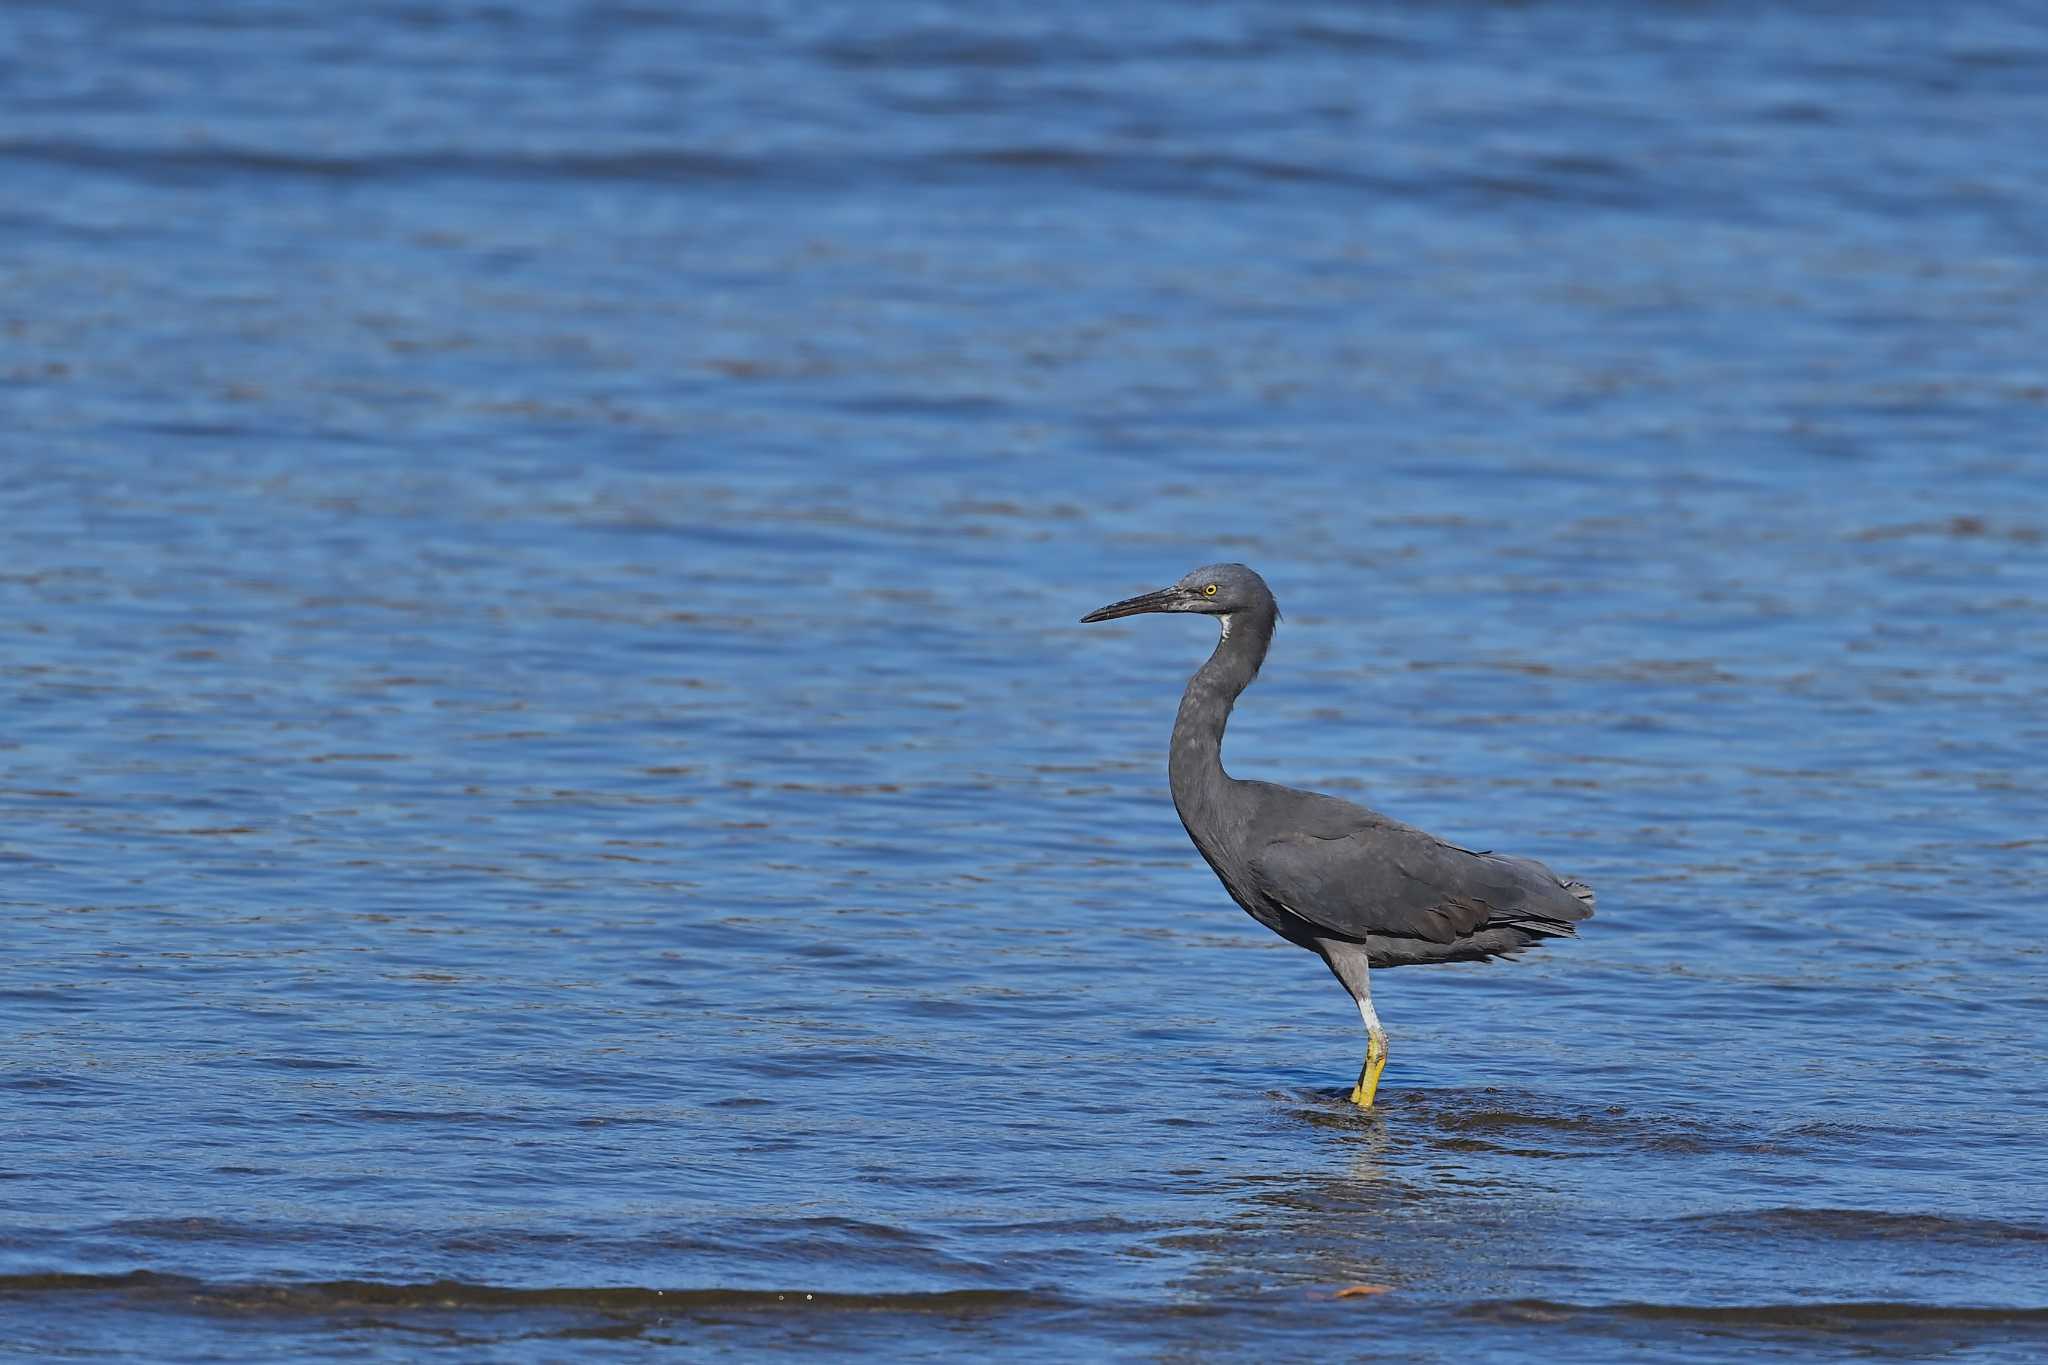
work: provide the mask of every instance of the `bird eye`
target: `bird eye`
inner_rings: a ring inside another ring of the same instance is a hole
[[[1216,595],[1218,588],[1216,584],[1210,583],[1203,588],[1203,592],[1205,596],[1212,597]]]

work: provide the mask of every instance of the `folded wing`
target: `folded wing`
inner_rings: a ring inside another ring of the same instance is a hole
[[[1382,820],[1354,807],[1364,819],[1343,832],[1287,833],[1256,844],[1249,863],[1257,892],[1329,936],[1365,944],[1374,965],[1479,959],[1518,952],[1548,937],[1573,934],[1573,923],[1592,915],[1593,895],[1584,884],[1563,879],[1536,861],[1468,850],[1396,822]]]

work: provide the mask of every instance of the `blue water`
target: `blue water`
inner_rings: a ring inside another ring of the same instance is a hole
[[[1854,1355],[2028,1361],[2048,1352],[2048,788],[2048,167],[2037,147],[2048,21],[2027,7],[1080,5],[317,5],[13,4],[0,11],[0,868],[0,1358],[535,1360],[669,1356],[1647,1359]],[[1080,614],[1219,558],[1254,564],[1287,615],[1227,746],[1233,772],[1333,791],[1465,843],[1536,856],[1600,889],[1583,937],[1518,962],[1379,974],[1393,1057],[1371,1116],[1343,1102],[1364,1046],[1355,1011],[1321,965],[1242,916],[1187,844],[1164,788],[1165,732],[1212,633],[1186,618],[1079,627]]]

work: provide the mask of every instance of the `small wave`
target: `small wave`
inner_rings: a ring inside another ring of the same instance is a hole
[[[1729,1214],[1695,1215],[1684,1220],[1688,1225],[1706,1230],[1741,1234],[1804,1235],[1834,1240],[1907,1239],[1955,1244],[1990,1245],[2048,1242],[2048,1226],[1987,1219],[1842,1208],[1781,1207]]]
[[[1072,35],[992,35],[969,29],[914,29],[835,39],[819,44],[815,54],[829,65],[855,70],[876,69],[1023,69],[1109,60],[1117,55],[1114,48],[1077,39]]]
[[[1944,519],[1885,524],[1870,527],[1850,533],[1847,538],[1856,542],[1871,542],[1922,537],[2007,540],[2018,543],[2038,543],[2045,537],[2042,528],[2028,524],[1997,524],[1981,516],[1958,514]]]
[[[1476,1305],[1466,1311],[1469,1315],[1543,1321],[1581,1321],[1590,1317],[1822,1332],[1834,1332],[1857,1328],[2015,1328],[2025,1330],[2029,1336],[2048,1334],[2048,1308],[2008,1308],[1988,1306],[1922,1304],[1893,1301],[1847,1301],[1715,1306],[1630,1302],[1599,1305],[1580,1305],[1537,1299],[1523,1299]]]
[[[172,146],[116,146],[64,140],[0,140],[0,157],[134,176],[156,183],[193,183],[226,176],[271,175],[338,181],[402,180],[433,177],[724,182],[773,179],[779,171],[778,163],[669,147],[590,153],[555,150],[456,150],[322,155],[257,147],[207,144]]]
[[[1274,158],[1210,154],[1137,153],[1076,146],[1021,144],[941,152],[927,159],[938,170],[1054,174],[1061,178],[1158,193],[1210,194],[1228,190],[1297,182],[1372,191],[1399,189],[1383,178],[1366,175],[1348,167]]]
[[[749,158],[671,146],[595,151],[542,148],[445,149],[321,154],[302,150],[212,144],[114,145],[53,139],[0,141],[0,158],[126,176],[154,184],[195,185],[226,179],[264,176],[342,182],[405,182],[450,179],[509,181],[642,182],[684,185],[789,184],[808,188],[874,180],[942,184],[983,181],[991,176],[1043,178],[1135,193],[1177,197],[1251,194],[1294,184],[1397,196],[1419,193],[1423,188],[1346,166],[1276,158],[1235,155],[1128,152],[1081,145],[1023,144],[948,149],[911,155],[823,156],[780,153]]]
[[[963,1318],[1064,1304],[1061,1299],[1035,1290],[967,1289],[920,1292],[853,1293],[795,1289],[759,1290],[713,1287],[665,1289],[638,1287],[514,1287],[451,1281],[404,1283],[361,1281],[218,1283],[168,1273],[139,1271],[115,1275],[52,1272],[0,1275],[0,1299],[79,1295],[111,1298],[133,1306],[174,1301],[199,1311],[242,1311],[255,1308],[313,1315],[371,1307],[392,1310],[495,1312],[543,1309],[606,1313],[681,1312],[708,1310],[764,1312],[891,1312]]]
[[[1437,1139],[1452,1150],[1478,1148],[1509,1150],[1530,1156],[1587,1157],[1618,1148],[1679,1155],[1756,1149],[1768,1140],[1763,1134],[1696,1116],[1636,1111],[1620,1106],[1560,1106],[1549,1097],[1488,1089],[1476,1092],[1444,1091],[1420,1092],[1412,1102],[1417,1117],[1436,1132]]]

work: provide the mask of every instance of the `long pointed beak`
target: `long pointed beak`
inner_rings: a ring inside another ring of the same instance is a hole
[[[1080,618],[1082,623],[1092,623],[1152,612],[1166,612],[1175,610],[1179,598],[1178,589],[1166,588],[1143,594],[1102,607]]]

